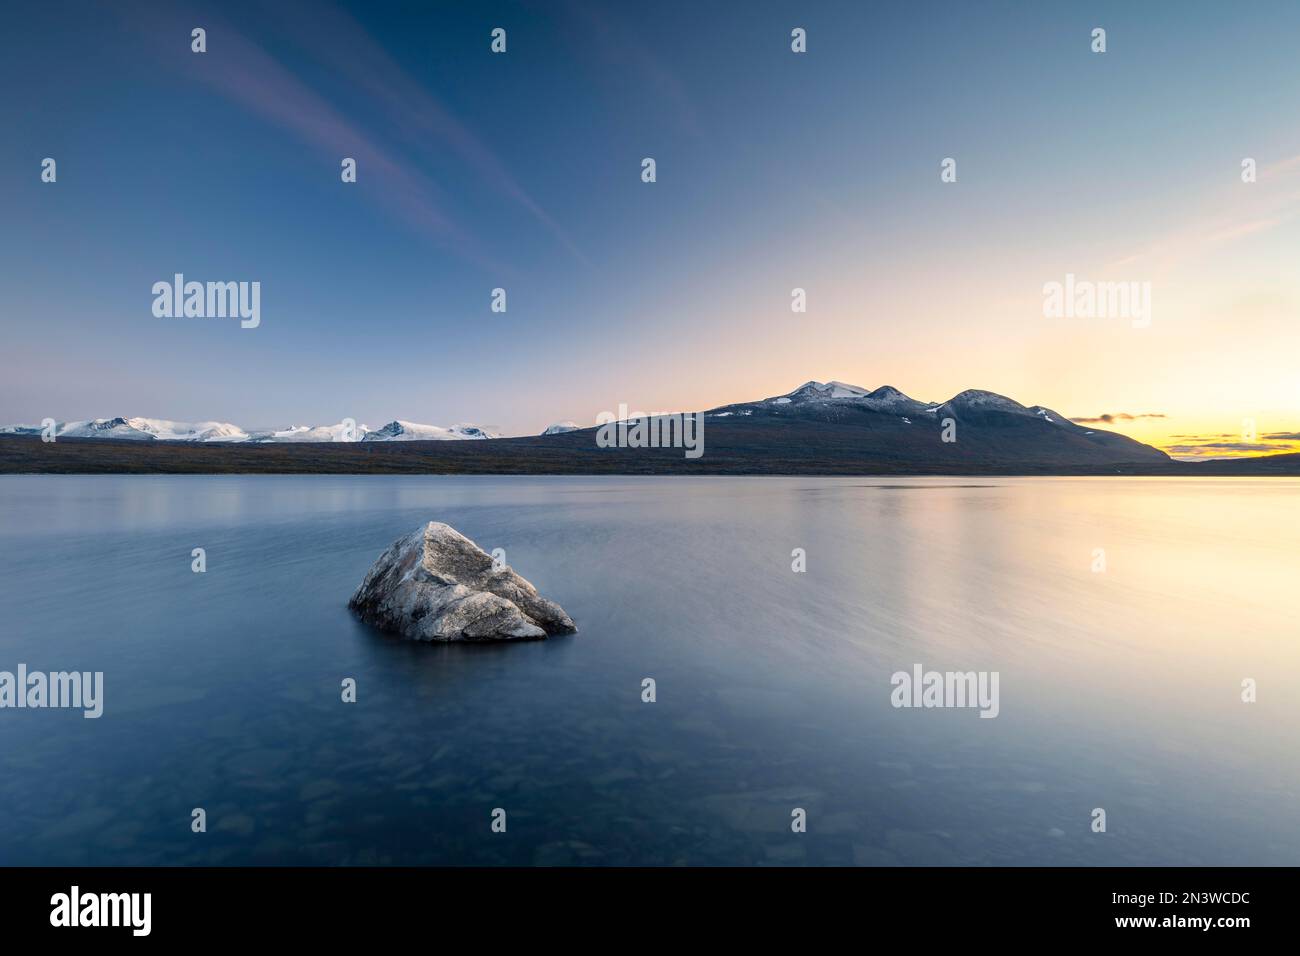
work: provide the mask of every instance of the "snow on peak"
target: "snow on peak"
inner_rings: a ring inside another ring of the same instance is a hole
[[[459,423],[451,426],[449,430],[460,437],[468,439],[491,439],[503,437],[503,433],[498,429],[466,423]]]
[[[814,380],[805,383],[787,394],[769,400],[783,405],[794,401],[807,400],[822,401],[832,399],[864,398],[868,393],[867,389],[836,381],[822,383]],[[785,403],[779,400],[786,399]]]
[[[148,441],[159,440],[184,441],[243,441],[248,437],[244,430],[233,424],[211,421],[192,423],[137,417],[132,418],[117,417],[55,424],[54,437],[81,438],[105,438]],[[5,431],[40,433],[40,426],[15,426]]]
[[[869,390],[861,387],[837,381],[831,381],[825,386],[829,391],[829,397],[834,398],[858,398],[868,396]]]
[[[900,415],[936,415],[942,410],[946,412],[998,412],[1035,417],[1052,424],[1062,424],[1069,421],[1054,411],[1040,406],[1029,408],[1006,396],[986,390],[972,389],[962,391],[945,402],[921,401],[912,398],[893,386],[883,385],[871,390],[839,381],[821,382],[812,380],[785,394],[748,404],[770,407],[831,404],[861,408]]]
[[[67,423],[56,430],[55,437],[84,438],[107,438],[150,441],[155,440],[157,436],[141,429],[133,427],[125,418],[118,417],[109,419],[95,419],[87,421]]]
[[[1050,424],[1065,427],[1075,427],[1066,417],[1051,409],[1038,405],[1027,407],[1012,399],[989,391],[973,389],[959,393],[941,407],[946,410],[968,410],[993,411],[1035,418]]]
[[[866,407],[877,410],[893,410],[901,407],[920,408],[925,404],[912,399],[893,386],[882,386],[874,390],[838,381],[826,382],[810,381],[788,393],[767,400],[769,404],[783,405],[806,402],[841,402],[860,403]]]
[[[284,429],[256,432],[249,435],[247,440],[252,442],[271,443],[301,443],[350,441],[364,438],[369,430],[366,426],[349,421],[345,421],[332,425],[311,426],[307,425],[293,425]]]
[[[125,421],[132,428],[149,434],[160,440],[201,441],[246,441],[249,435],[241,428],[235,424],[212,421],[189,423],[147,418],[130,418]]]
[[[366,433],[362,441],[413,441],[483,439],[500,437],[500,433],[473,424],[461,423],[448,428],[399,420],[394,420],[380,428]]]
[[[543,436],[550,435],[560,434],[576,430],[579,430],[579,426],[574,422],[570,420],[555,423],[549,426],[541,433]]]
[[[945,404],[954,406],[986,410],[1003,411],[1022,413],[1031,413],[1029,409],[1012,399],[989,391],[977,389],[970,389],[962,392],[952,398]]]
[[[1077,427],[1064,416],[1052,409],[1041,406],[1033,406],[1029,410],[1048,422],[1054,424],[1061,424],[1073,427]]]
[[[873,408],[887,410],[902,408],[913,409],[925,405],[908,396],[893,386],[885,385],[876,389],[866,396],[864,400],[867,405]]]

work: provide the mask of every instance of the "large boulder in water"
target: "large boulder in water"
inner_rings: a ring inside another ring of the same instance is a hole
[[[430,522],[396,541],[376,560],[348,605],[363,621],[411,639],[427,641],[474,641],[543,639],[549,635],[574,633],[577,628],[559,605],[540,596],[533,585],[506,566],[494,564],[492,557],[463,535],[444,523]]]

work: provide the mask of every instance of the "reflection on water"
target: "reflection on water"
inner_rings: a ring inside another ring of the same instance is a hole
[[[0,709],[0,863],[95,864],[256,863],[1300,864],[1300,837],[1292,823],[1300,777],[1296,582],[1300,580],[1300,483],[1291,480],[530,478],[292,477],[12,477],[0,479],[0,669],[104,670],[106,714]],[[446,521],[507,560],[576,618],[579,635],[514,646],[421,646],[379,635],[350,618],[345,602],[374,557],[398,535],[431,518]],[[1000,716],[988,721],[972,710],[893,710],[890,674],[913,667],[1000,672]],[[208,833],[190,833],[191,808],[207,809]],[[342,678],[357,679],[358,703],[340,703]],[[790,833],[792,808],[807,809],[808,833]],[[1106,808],[1108,833],[1090,833],[1092,808]],[[492,808],[508,810],[507,834],[490,832]],[[207,549],[207,573],[190,572],[191,548]],[[1240,702],[1242,679],[1258,680],[1258,703]],[[657,703],[641,703],[642,678],[656,678]],[[806,549],[807,573],[791,573],[792,549]]]

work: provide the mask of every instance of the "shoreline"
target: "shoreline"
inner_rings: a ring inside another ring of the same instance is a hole
[[[589,477],[610,476],[817,477],[869,478],[944,477],[1300,477],[1300,453],[1196,462],[1140,462],[996,461],[983,456],[981,447],[958,448],[931,462],[866,453],[843,442],[788,443],[734,438],[714,443],[702,458],[686,459],[679,449],[598,448],[584,439],[556,436],[460,442],[245,444],[167,442],[133,443],[92,439],[63,439],[47,444],[35,436],[0,437],[0,474],[140,475],[157,474],[224,475],[364,475]]]

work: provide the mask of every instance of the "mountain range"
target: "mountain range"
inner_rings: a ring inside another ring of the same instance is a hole
[[[407,441],[488,439],[501,437],[501,432],[470,424],[458,424],[446,427],[394,420],[378,429],[346,422],[329,425],[294,425],[282,429],[262,430],[247,430],[230,423],[208,421],[191,423],[160,419],[116,417],[55,424],[54,438],[87,438],[138,441],[183,441],[188,442],[319,443],[349,441]],[[40,435],[44,431],[40,425],[14,425],[0,428],[0,434]]]
[[[943,402],[922,402],[887,384],[873,390],[845,383],[809,381],[788,393],[759,401],[720,407],[704,413],[710,426],[726,418],[773,424],[832,425],[866,430],[875,454],[923,460],[938,457],[970,457],[1007,462],[1105,463],[1170,460],[1164,452],[1117,433],[1079,426],[1060,413],[1040,405],[1029,406],[989,390],[969,389]],[[953,423],[946,442],[943,437],[945,422]]]
[[[60,425],[55,443],[40,442],[38,425],[0,428],[0,472],[310,473],[659,474],[871,475],[876,474],[1300,474],[1300,455],[1277,455],[1215,463],[1174,461],[1162,451],[1116,433],[1077,424],[1050,408],[1022,403],[990,391],[970,389],[941,402],[915,400],[890,385],[869,389],[841,382],[808,381],[788,393],[703,411],[703,455],[687,459],[682,448],[603,447],[597,428],[562,421],[533,436],[503,437],[496,430],[466,423],[445,427],[396,420],[376,430],[345,423],[256,432],[219,422],[183,423],[150,419],[102,419]]]
[[[1167,458],[1164,453],[1116,433],[1080,427],[1056,411],[1037,405],[1028,406],[993,392],[971,389],[940,403],[915,400],[888,384],[873,390],[836,381],[810,381],[787,393],[756,401],[723,406],[703,412],[707,425],[803,422],[809,429],[818,424],[855,425],[869,430],[880,450],[908,444],[931,449],[942,442],[939,430],[946,419],[957,423],[947,443],[960,445],[969,432],[1010,456],[1134,461]],[[503,438],[498,430],[465,423],[445,427],[394,420],[376,430],[346,422],[329,425],[298,425],[276,430],[247,430],[231,423],[211,421],[191,423],[157,419],[118,417],[56,424],[55,437],[143,441],[220,443],[308,443],[476,440]],[[541,435],[549,437],[585,431],[572,421],[551,424]],[[21,425],[0,429],[0,433],[41,434],[41,426]]]

